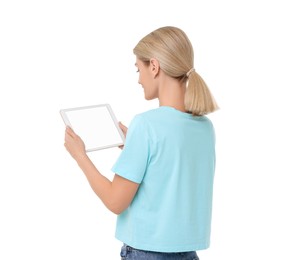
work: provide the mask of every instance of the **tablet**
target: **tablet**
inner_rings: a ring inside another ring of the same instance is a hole
[[[119,127],[118,122],[109,104],[100,104],[96,105],[79,107],[72,108],[62,109],[61,108],[60,113],[65,125],[71,127],[74,131],[83,141],[85,145],[86,152],[89,152],[113,147],[117,147],[124,144],[125,138],[123,133]]]

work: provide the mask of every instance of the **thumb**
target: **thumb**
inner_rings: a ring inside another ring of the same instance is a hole
[[[128,129],[128,128],[120,122],[119,121],[119,126],[121,130],[122,130],[125,135],[127,131]]]

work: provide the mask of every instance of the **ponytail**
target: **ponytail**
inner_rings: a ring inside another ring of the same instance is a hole
[[[190,112],[195,116],[200,116],[208,114],[213,112],[219,108],[215,100],[205,82],[199,74],[193,69],[190,69],[186,74],[187,79],[185,97],[185,107],[186,111]]]

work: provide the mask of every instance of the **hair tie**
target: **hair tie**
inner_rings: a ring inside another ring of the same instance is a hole
[[[195,71],[195,70],[196,69],[192,68],[186,73],[187,79],[189,77],[191,73]]]

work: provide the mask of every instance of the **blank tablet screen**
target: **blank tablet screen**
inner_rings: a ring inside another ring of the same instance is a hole
[[[60,110],[60,113],[66,125],[71,127],[77,135],[79,135],[84,142],[85,146],[87,152],[102,149],[113,147],[117,147],[124,144],[124,136],[121,130],[118,125],[116,118],[109,104],[101,104],[103,105],[98,105],[74,108]]]

